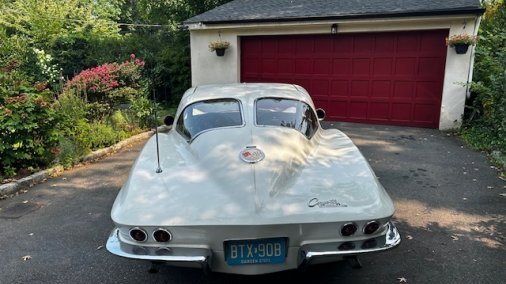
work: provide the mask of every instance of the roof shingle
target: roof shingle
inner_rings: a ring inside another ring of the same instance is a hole
[[[427,15],[443,15],[475,13],[480,14],[484,12],[479,0],[454,0],[450,1],[432,0],[235,0],[189,19],[184,22],[186,25],[194,23],[217,24],[221,23],[260,22],[292,21],[349,18],[406,16]]]

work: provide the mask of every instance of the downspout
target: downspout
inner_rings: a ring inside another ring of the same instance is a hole
[[[467,82],[466,87],[466,98],[470,100],[471,93],[470,95],[470,90],[472,79],[473,74],[475,53],[476,45],[472,47],[472,50],[471,55],[469,61],[469,65]],[[481,16],[480,16],[475,19],[475,24],[473,34],[475,36],[477,36],[480,23],[481,23]]]

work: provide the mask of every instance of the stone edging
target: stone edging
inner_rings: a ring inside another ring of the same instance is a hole
[[[38,172],[18,180],[8,183],[0,185],[0,197],[16,193],[22,189],[27,188],[44,181],[48,178],[56,175],[64,171],[63,166],[55,166],[55,167]],[[117,143],[109,147],[97,150],[87,155],[80,160],[80,162],[89,162],[100,158],[108,154],[116,151],[132,143],[148,138],[154,134],[154,130],[150,130],[133,136]],[[165,126],[158,127],[159,132],[165,132],[171,129]]]

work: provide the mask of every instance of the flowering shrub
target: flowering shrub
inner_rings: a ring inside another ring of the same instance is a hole
[[[141,73],[144,63],[132,54],[128,60],[122,63],[109,63],[82,71],[66,84],[63,93],[59,96],[57,110],[64,119],[62,126],[63,137],[60,141],[61,152],[58,156],[58,162],[65,166],[70,166],[78,161],[83,156],[92,150],[109,146],[140,131],[139,127],[145,127],[144,118],[150,114],[151,106],[146,97],[144,83]],[[146,99],[149,104],[145,104]]]
[[[129,102],[135,97],[143,93],[143,85],[141,71],[145,63],[136,58],[134,54],[130,54],[130,59],[122,63],[110,63],[84,70],[66,83],[63,93],[72,93],[81,97],[87,103],[91,105],[92,115],[89,119],[95,120],[99,120],[110,114],[113,108],[120,104]]]
[[[61,78],[60,74],[63,70],[56,65],[57,64],[53,64],[53,57],[49,54],[47,54],[44,50],[33,48],[35,54],[37,59],[36,65],[39,67],[41,74],[47,82],[52,85],[57,85]]]
[[[7,177],[15,175],[19,169],[29,170],[50,164],[59,152],[58,143],[59,137],[58,126],[62,119],[54,109],[51,99],[51,92],[46,89],[44,84],[32,85],[23,75],[18,72],[12,64],[0,70],[0,176]]]
[[[446,45],[452,47],[456,45],[475,45],[478,40],[478,36],[470,35],[466,33],[462,33],[464,34],[459,34],[451,36],[446,38]]]

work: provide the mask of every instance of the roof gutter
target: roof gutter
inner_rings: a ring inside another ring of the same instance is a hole
[[[330,20],[364,19],[365,18],[385,18],[402,17],[425,16],[439,16],[473,14],[480,16],[485,12],[485,8],[470,8],[468,9],[445,10],[437,11],[407,12],[393,13],[369,14],[362,14],[338,16],[308,17],[275,18],[244,19],[232,20],[201,21],[185,21],[182,25],[187,26],[194,24],[198,24],[213,25],[226,24],[249,23],[258,23],[281,22],[319,21]]]

